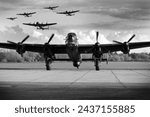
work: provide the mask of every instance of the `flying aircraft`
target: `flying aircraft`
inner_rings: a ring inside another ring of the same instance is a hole
[[[57,14],[65,14],[67,16],[71,16],[75,15],[75,13],[80,11],[81,10],[77,10],[73,11],[67,11],[61,12],[57,12]]]
[[[17,52],[23,56],[23,54],[27,51],[43,53],[44,55],[46,67],[47,71],[51,69],[50,65],[53,61],[60,60],[55,57],[55,54],[68,54],[69,58],[73,63],[73,66],[79,68],[80,65],[82,61],[82,57],[81,54],[92,54],[92,59],[94,62],[95,70],[99,70],[99,63],[103,61],[103,54],[111,52],[121,51],[125,54],[129,54],[130,50],[133,49],[146,47],[150,47],[150,41],[148,42],[130,42],[135,36],[134,34],[128,41],[121,43],[123,42],[113,41],[116,43],[108,44],[100,44],[98,41],[99,32],[96,32],[96,43],[94,44],[84,44],[80,45],[78,42],[78,38],[77,38],[76,34],[71,32],[66,36],[65,43],[67,44],[63,44],[57,45],[59,44],[50,44],[50,43],[54,36],[54,34],[52,34],[49,40],[44,44],[23,44],[29,37],[29,35],[23,39],[23,41],[17,43],[9,41],[7,42],[9,43],[0,43],[0,48],[13,49],[17,50],[15,51]],[[64,60],[66,60],[65,58]]]
[[[22,23],[25,25],[37,27],[37,29],[46,30],[47,29],[48,30],[50,25],[56,25],[58,23],[44,23],[46,24],[37,22],[35,23]]]
[[[30,17],[34,14],[36,14],[36,12],[29,12],[31,13],[24,12],[26,13],[21,13],[16,15],[21,15],[26,17]]]
[[[12,17],[8,18],[5,19],[13,20],[12,21],[18,18],[16,17]]]
[[[48,7],[44,7],[44,9],[54,10],[60,6],[51,6],[53,7],[50,6]]]

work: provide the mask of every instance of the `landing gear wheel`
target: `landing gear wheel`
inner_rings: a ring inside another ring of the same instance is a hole
[[[99,66],[96,66],[96,71],[99,71]]]
[[[50,64],[52,63],[51,59],[50,59],[47,57],[45,57],[46,70],[51,70]]]

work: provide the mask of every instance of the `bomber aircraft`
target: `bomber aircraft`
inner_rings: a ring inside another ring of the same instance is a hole
[[[36,14],[36,12],[29,12],[31,13],[24,12],[26,13],[21,13],[16,15],[21,15],[26,17],[30,17],[34,14]]]
[[[44,7],[44,9],[54,10],[60,6],[50,6],[48,7]]]
[[[16,17],[12,17],[8,18],[5,19],[13,20],[12,21],[18,18]]]
[[[81,10],[77,10],[73,11],[67,11],[61,12],[57,12],[57,14],[65,14],[67,16],[71,16],[75,15],[75,13],[80,11]]]
[[[49,26],[58,24],[56,23],[44,23],[46,24],[37,22],[35,23],[22,23],[25,25],[37,27],[37,29],[46,30],[47,29],[48,31],[49,27]]]
[[[130,50],[133,49],[146,47],[150,47],[150,41],[148,42],[134,42],[130,43],[130,42],[135,36],[134,34],[128,41],[121,43],[123,42],[114,41],[117,43],[107,44],[101,44],[98,42],[98,38],[99,34],[97,31],[96,36],[96,43],[94,44],[84,44],[80,45],[78,42],[78,38],[77,38],[76,34],[71,32],[66,36],[65,43],[67,44],[59,44],[61,45],[55,44],[50,44],[51,41],[54,36],[54,34],[52,34],[49,40],[44,44],[23,44],[28,38],[30,36],[25,37],[25,39],[23,39],[23,41],[17,43],[9,41],[7,42],[9,43],[0,43],[0,48],[15,49],[16,51],[17,52],[22,55],[27,51],[43,53],[44,55],[46,67],[47,71],[51,69],[50,65],[52,62],[57,60],[58,59],[54,56],[57,54],[68,54],[69,58],[73,63],[73,66],[79,68],[80,65],[82,61],[82,57],[81,54],[86,54],[90,53],[92,54],[92,58],[94,62],[95,69],[97,70],[101,69],[99,67],[99,63],[102,62],[103,54],[111,52],[121,51],[125,54],[129,54]]]

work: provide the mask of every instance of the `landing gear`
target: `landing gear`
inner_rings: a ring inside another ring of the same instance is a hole
[[[51,70],[50,64],[52,63],[52,59],[48,57],[45,57],[46,70]]]
[[[43,49],[45,61],[46,66],[46,70],[50,70],[51,69],[50,65],[55,58],[54,54],[52,53],[50,44],[49,44],[54,36],[54,35],[53,33],[47,43],[45,43]]]
[[[51,70],[51,69],[50,65],[46,65],[46,70]]]
[[[92,57],[94,61],[95,70],[98,71],[100,70],[99,64],[102,60],[102,54],[95,54],[94,56],[94,53]],[[98,55],[99,55],[99,56],[98,57]]]
[[[99,59],[95,59],[95,70],[98,71],[100,70],[99,65]]]

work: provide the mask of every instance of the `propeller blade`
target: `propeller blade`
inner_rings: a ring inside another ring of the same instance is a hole
[[[13,44],[17,44],[17,43],[10,41],[6,41],[9,43]]]
[[[120,44],[124,44],[121,42],[113,40],[113,42]]]
[[[135,37],[135,33],[128,41],[128,43]]]
[[[97,30],[96,35],[96,42],[98,42],[99,32]]]
[[[49,44],[50,42],[54,36],[54,34],[52,34],[48,42]]]
[[[29,37],[29,35],[27,35],[21,42],[21,44],[25,42]]]

